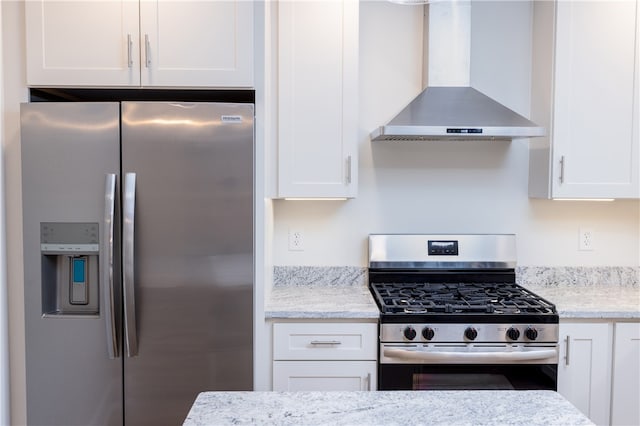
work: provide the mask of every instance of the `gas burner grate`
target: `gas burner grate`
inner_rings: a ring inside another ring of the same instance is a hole
[[[555,306],[539,296],[514,283],[379,283],[371,283],[371,288],[382,313],[415,314],[513,314],[555,314]]]

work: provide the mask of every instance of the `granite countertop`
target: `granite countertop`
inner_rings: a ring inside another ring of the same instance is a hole
[[[603,285],[587,286],[551,286],[525,285],[526,288],[555,304],[561,319],[631,319],[636,320],[640,319],[640,287]]]
[[[379,315],[379,310],[373,299],[367,285],[347,285],[345,286],[282,286],[274,287],[269,300],[265,308],[265,317],[270,318],[299,318],[322,319],[377,319]]]
[[[216,425],[354,425],[461,425],[593,425],[590,420],[558,393],[551,391],[376,391],[372,392],[204,392],[199,394],[185,421],[183,426]]]
[[[265,317],[272,319],[378,319],[379,311],[368,289],[366,268],[354,267],[302,267],[276,267],[274,271],[274,286],[265,307]],[[525,267],[517,269],[518,283],[555,304],[561,319],[589,319],[640,320],[640,288],[637,268],[557,268]]]
[[[319,268],[299,267],[277,268],[274,278],[274,286],[265,307],[265,318],[326,319],[377,319],[379,315],[379,310],[372,297],[366,281],[366,270],[362,268],[351,267]]]
[[[636,320],[640,319],[640,269],[633,267],[567,267],[561,268],[528,267],[517,269],[517,282],[555,305],[561,319],[623,319]]]

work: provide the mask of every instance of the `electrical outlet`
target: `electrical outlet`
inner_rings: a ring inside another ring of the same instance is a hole
[[[302,231],[298,230],[290,229],[288,235],[288,247],[289,251],[304,251],[304,239]]]
[[[595,249],[594,238],[594,233],[593,229],[587,228],[579,228],[579,250],[584,251],[592,251]]]

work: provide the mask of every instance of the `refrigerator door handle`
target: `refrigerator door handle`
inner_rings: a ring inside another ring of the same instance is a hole
[[[126,173],[124,180],[123,224],[123,247],[122,251],[123,259],[123,290],[125,337],[128,357],[136,356],[138,351],[136,325],[134,271],[134,233],[135,211],[136,173]]]
[[[115,218],[116,174],[107,174],[105,181],[105,205],[103,235],[103,241],[105,245],[105,252],[101,259],[102,282],[102,286],[104,293],[107,349],[110,360],[119,357],[119,351],[116,331],[114,301],[114,238]]]

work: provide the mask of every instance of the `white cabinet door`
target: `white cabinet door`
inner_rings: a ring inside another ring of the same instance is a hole
[[[278,194],[281,197],[352,197],[356,196],[358,97],[358,0],[342,0],[338,1],[280,1],[278,7]]]
[[[376,361],[274,361],[273,366],[273,391],[367,391],[376,389]]]
[[[575,1],[535,2],[534,29],[534,65],[532,98],[532,119],[548,128],[549,137],[532,141],[532,154],[530,158],[530,195],[554,198],[640,198],[638,117],[639,113],[638,71],[640,42],[638,0],[619,1]]]
[[[561,352],[558,368],[558,392],[567,399],[594,422],[599,425],[605,425],[609,423],[611,352],[611,324],[605,323],[560,323]]]
[[[135,1],[127,0],[89,1],[28,0],[26,4],[26,23],[27,85],[32,86],[83,86],[104,87],[113,86],[196,87],[253,87],[253,2],[244,0]]]
[[[138,3],[127,0],[97,1],[62,1],[30,0],[25,2],[27,73],[27,85],[32,86],[124,86],[140,84],[138,27],[139,15]]]
[[[253,86],[253,3],[249,1],[192,0],[186,1],[158,1],[140,0],[140,33],[142,54],[141,81],[142,86],[249,87]]]
[[[611,425],[640,425],[640,323],[615,323],[614,360],[613,368]]]

